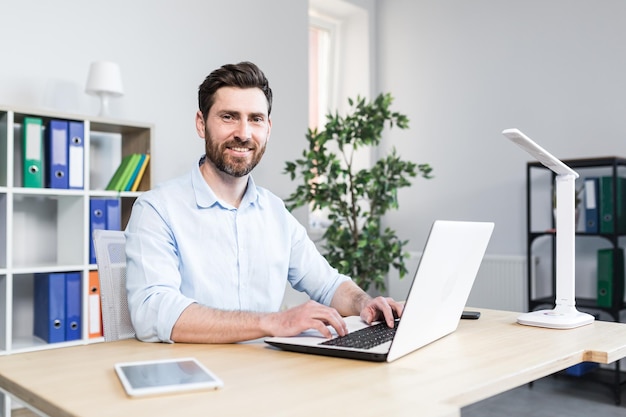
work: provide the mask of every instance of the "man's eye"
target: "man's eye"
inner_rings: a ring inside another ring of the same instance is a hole
[[[222,116],[222,119],[225,121],[229,121],[233,120],[233,119],[232,115],[228,114],[226,114]]]

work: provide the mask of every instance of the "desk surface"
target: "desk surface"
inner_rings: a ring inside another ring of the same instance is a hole
[[[297,416],[316,415],[338,409],[347,410],[350,405],[357,407],[349,414],[358,416],[396,415],[446,416],[459,416],[461,407],[521,385],[584,361],[610,363],[626,357],[626,324],[601,322],[570,330],[553,330],[518,325],[515,321],[518,313],[483,310],[480,320],[462,320],[456,332],[390,364],[331,358],[280,351],[261,343],[226,345],[206,345],[143,343],[135,340],[101,343],[0,357],[0,387],[51,416],[181,415],[188,416]],[[133,399],[127,397],[113,369],[115,362],[179,357],[194,356],[223,379],[225,386],[220,390]]]

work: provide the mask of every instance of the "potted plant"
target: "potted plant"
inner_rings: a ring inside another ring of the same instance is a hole
[[[292,180],[298,179],[300,183],[297,188],[285,201],[289,210],[308,205],[312,211],[322,210],[328,213],[328,225],[322,237],[322,252],[329,262],[342,273],[351,276],[360,287],[367,291],[372,287],[381,292],[386,290],[385,277],[391,266],[397,269],[401,278],[407,273],[405,261],[408,254],[402,250],[408,241],[399,239],[395,231],[387,227],[383,229],[382,218],[387,211],[398,208],[398,189],[412,185],[408,178],[419,176],[430,179],[432,169],[429,164],[420,164],[401,160],[394,149],[386,156],[380,159],[369,169],[357,170],[354,166],[354,152],[361,148],[378,146],[385,126],[408,129],[408,119],[405,115],[389,110],[393,99],[390,94],[381,94],[369,103],[363,98],[349,99],[350,110],[346,116],[328,113],[323,131],[307,129],[308,149],[303,150],[301,159],[286,163],[285,171]]]

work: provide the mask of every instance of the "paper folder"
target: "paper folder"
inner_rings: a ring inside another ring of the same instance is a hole
[[[146,158],[146,154],[138,154],[139,156],[136,163],[127,182],[124,185],[123,191],[131,191],[132,187],[137,179],[138,176],[141,169]]]
[[[145,154],[140,166],[139,171],[131,187],[130,191],[137,191],[139,188],[139,186],[144,175],[146,171],[150,158],[150,154]]]
[[[100,292],[100,287],[98,271],[89,271],[89,283],[88,306],[88,334],[89,338],[94,338],[103,337],[101,309]]]
[[[128,176],[130,176],[129,169],[133,168],[130,165],[137,154],[131,154],[124,156],[120,164],[111,178],[105,189],[108,190],[121,191],[124,184],[124,177],[127,181]]]
[[[69,121],[68,126],[69,164],[69,189],[84,189],[84,126],[83,122]]]
[[[45,132],[46,139],[45,144],[46,165],[45,174],[45,184],[47,188],[64,189],[68,189],[68,122],[64,120],[53,120],[48,121]]]
[[[34,291],[34,334],[48,343],[53,343],[65,341],[65,274],[61,273],[40,273],[35,274]]]
[[[23,186],[30,188],[43,188],[44,184],[43,167],[44,149],[43,142],[42,119],[34,117],[25,117],[23,121]]]
[[[65,274],[65,295],[66,299],[65,310],[66,325],[65,332],[65,340],[68,341],[81,339],[82,335],[81,332],[82,328],[81,317],[81,313],[82,309],[81,304],[81,272],[69,272]]]
[[[141,159],[141,154],[132,154],[129,159],[128,163],[122,173],[119,179],[119,183],[115,189],[121,191],[126,191],[126,187],[129,183],[135,172],[137,171],[138,165]]]

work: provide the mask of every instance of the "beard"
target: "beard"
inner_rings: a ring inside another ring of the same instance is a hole
[[[217,169],[229,175],[236,177],[242,177],[249,174],[255,168],[262,158],[266,148],[267,142],[260,148],[256,148],[252,150],[252,158],[249,162],[247,157],[234,157],[226,153],[225,150],[230,147],[243,147],[247,146],[247,141],[242,141],[237,139],[222,143],[215,143],[212,139],[208,131],[205,134],[206,138],[205,143],[205,150],[207,159],[212,162]]]

